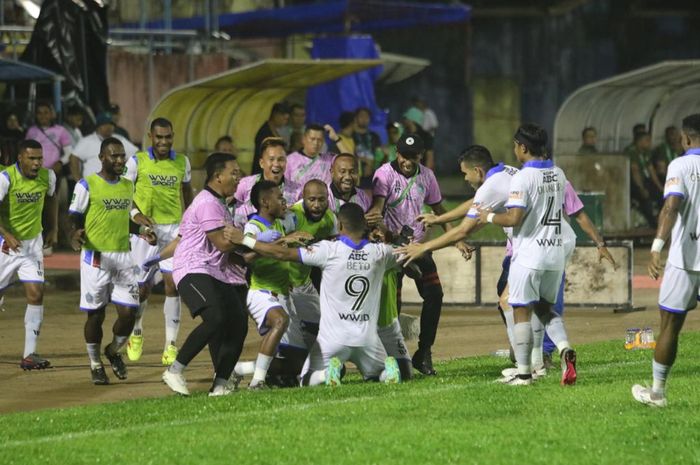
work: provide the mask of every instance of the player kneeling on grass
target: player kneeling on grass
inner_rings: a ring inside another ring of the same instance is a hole
[[[310,369],[303,377],[304,384],[313,385],[322,384],[339,385],[342,363],[349,360],[356,364],[365,379],[379,379],[387,383],[399,383],[401,378],[398,364],[392,356],[388,358],[377,336],[377,324],[382,278],[387,268],[397,266],[391,245],[370,243],[365,237],[367,225],[362,208],[354,203],[341,206],[338,215],[340,237],[337,241],[321,241],[307,248],[291,249],[272,244],[263,244],[233,228],[227,228],[227,236],[232,242],[242,244],[262,255],[281,260],[297,262],[321,268],[322,274],[320,298],[321,318],[318,336],[309,356]]]
[[[42,147],[39,142],[30,139],[20,142],[17,163],[7,168],[0,176],[0,243],[2,247],[0,254],[0,289],[7,289],[14,274],[18,274],[20,280],[24,285],[27,302],[25,317],[25,339],[24,354],[19,366],[25,370],[50,368],[50,362],[36,353],[37,341],[43,319],[43,285],[44,281],[42,245],[51,246],[56,241],[57,205],[55,198],[56,177],[53,171],[42,168]],[[47,217],[49,226],[45,241],[42,241],[42,214],[45,201],[50,213]]]
[[[129,230],[139,230],[147,240],[155,243],[155,235],[150,231],[151,220],[132,207],[133,199],[133,182],[122,177],[126,160],[125,149],[119,140],[111,137],[102,141],[99,157],[102,164],[101,171],[81,180],[76,184],[69,210],[74,228],[71,235],[72,245],[75,250],[81,249],[81,295],[80,308],[88,314],[84,330],[93,383],[97,385],[110,384],[101,360],[100,349],[106,305],[111,301],[117,308],[118,316],[113,328],[113,340],[103,351],[118,379],[127,379],[127,368],[120,353],[125,345],[134,325],[138,301],[137,269],[132,260],[129,249]]]

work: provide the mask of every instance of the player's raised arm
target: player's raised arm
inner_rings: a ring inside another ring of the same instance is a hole
[[[427,226],[434,225],[440,225],[462,219],[466,216],[472,205],[474,199],[469,199],[451,210],[441,214],[431,213],[425,213],[418,216],[418,220]]]

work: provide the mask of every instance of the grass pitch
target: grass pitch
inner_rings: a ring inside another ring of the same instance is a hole
[[[204,392],[188,398],[175,397],[164,385],[162,398],[0,416],[0,464],[191,464],[266,463],[302,464],[311,463],[350,464],[378,463],[571,464],[679,464],[700,463],[700,396],[697,355],[700,344],[700,332],[683,334],[677,365],[672,369],[668,409],[653,409],[634,402],[629,391],[633,383],[651,381],[651,351],[625,352],[620,341],[579,346],[579,383],[571,388],[559,387],[559,371],[527,388],[493,384],[506,362],[493,356],[459,359],[437,365],[438,378],[422,378],[397,386],[361,383],[357,375],[350,375],[343,386],[333,389],[323,387],[250,393],[243,391],[226,398],[208,398]],[[115,385],[96,389],[121,389],[127,387]]]

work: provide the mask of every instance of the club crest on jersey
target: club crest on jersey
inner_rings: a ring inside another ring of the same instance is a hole
[[[174,187],[178,181],[178,176],[174,175],[169,176],[165,175],[149,174],[148,177],[151,182],[152,186]]]
[[[22,192],[15,192],[16,199],[17,203],[35,203],[43,196],[43,192],[28,192],[30,193]]]
[[[102,199],[105,210],[124,210],[128,209],[131,205],[131,199]]]

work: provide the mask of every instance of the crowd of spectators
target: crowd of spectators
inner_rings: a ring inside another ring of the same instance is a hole
[[[630,196],[633,208],[639,212],[649,227],[656,228],[658,213],[663,203],[663,193],[668,164],[674,159],[683,154],[680,131],[674,126],[670,126],[665,129],[663,142],[653,148],[651,135],[645,124],[638,123],[632,129],[632,142],[623,149],[623,153],[629,157],[630,165]],[[582,132],[582,144],[578,151],[578,155],[588,155],[598,153],[597,145],[597,130],[592,127],[585,127]]]

